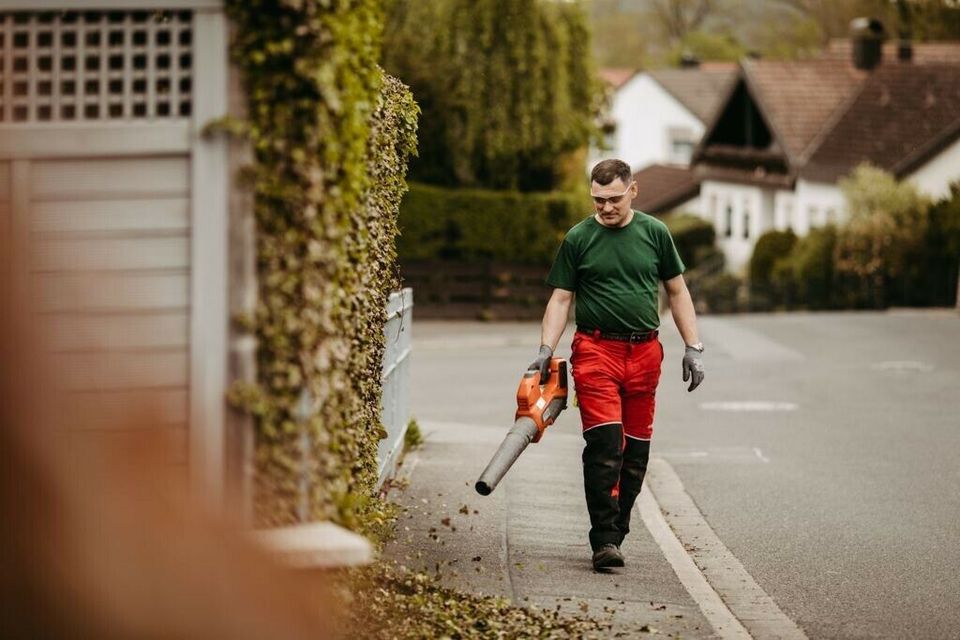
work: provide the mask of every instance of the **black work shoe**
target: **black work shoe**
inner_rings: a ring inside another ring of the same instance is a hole
[[[599,570],[615,567],[624,567],[624,558],[618,546],[612,543],[608,543],[601,546],[594,552],[592,560],[594,569]]]

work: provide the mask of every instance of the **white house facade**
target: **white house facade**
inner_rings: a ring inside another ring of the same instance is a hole
[[[950,195],[950,184],[960,179],[960,138],[929,162],[907,176],[906,179],[916,185],[919,190],[935,199],[947,197]]]
[[[722,86],[732,75],[732,69],[725,66],[718,70],[674,69],[636,73],[614,91],[608,116],[610,131],[605,137],[605,149],[591,149],[587,170],[603,158],[616,157],[626,161],[635,172],[654,164],[689,166],[693,151],[704,132],[707,116],[718,104]]]
[[[610,150],[595,151],[593,164],[604,157],[617,157],[627,162],[635,172],[651,164],[687,164],[690,160],[693,148],[704,132],[704,124],[680,102],[668,92],[647,73],[638,73],[629,80],[616,92],[611,109],[612,120],[616,123],[616,129],[606,138]]]
[[[724,251],[728,271],[743,273],[758,238],[769,230],[791,230],[801,236],[828,224],[842,224],[847,218],[847,206],[838,182],[862,162],[868,162],[916,185],[921,192],[936,200],[950,194],[950,183],[960,180],[960,114],[954,99],[960,90],[960,46],[953,47],[957,63],[940,60],[946,50],[942,44],[936,47],[937,60],[927,62],[922,44],[917,46],[913,57],[882,63],[880,49],[870,64],[833,57],[797,62],[747,61],[695,153],[694,169],[700,181],[700,216],[715,226],[718,246]]]

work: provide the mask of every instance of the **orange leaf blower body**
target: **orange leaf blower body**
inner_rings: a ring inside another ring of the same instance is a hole
[[[474,488],[482,495],[489,495],[519,456],[531,442],[539,442],[546,428],[551,425],[567,405],[568,388],[567,381],[567,363],[564,359],[552,358],[550,364],[550,372],[546,384],[540,385],[540,372],[535,370],[527,371],[521,380],[517,393],[517,408],[514,425],[508,432],[500,446],[476,483]]]

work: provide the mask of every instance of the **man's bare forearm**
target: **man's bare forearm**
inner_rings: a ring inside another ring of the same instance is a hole
[[[667,289],[672,316],[679,332],[686,345],[693,345],[700,342],[697,329],[695,309],[688,289],[680,276],[680,281],[672,286],[668,286]]]
[[[551,350],[555,351],[566,325],[573,296],[572,292],[556,289],[547,304],[542,323],[541,344],[548,346]]]

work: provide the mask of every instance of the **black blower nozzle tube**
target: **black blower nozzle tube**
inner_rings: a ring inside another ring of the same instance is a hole
[[[491,494],[499,482],[521,454],[537,435],[538,430],[536,424],[531,418],[522,417],[517,419],[512,428],[508,432],[497,451],[475,484],[476,491],[480,494],[485,496]]]

